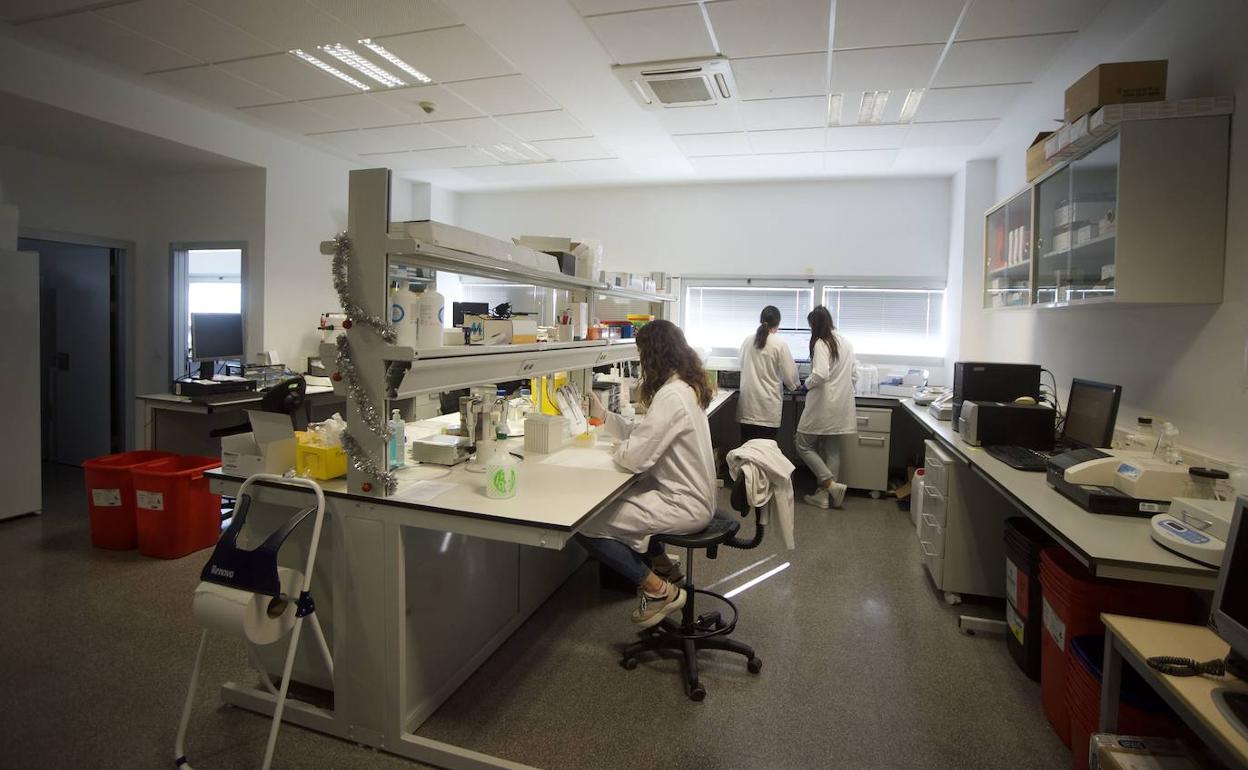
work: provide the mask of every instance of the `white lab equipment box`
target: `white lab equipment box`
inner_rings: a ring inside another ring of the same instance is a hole
[[[223,437],[221,456],[223,471],[244,476],[262,473],[282,474],[294,467],[296,442],[290,415],[248,410],[247,415],[253,432]]]

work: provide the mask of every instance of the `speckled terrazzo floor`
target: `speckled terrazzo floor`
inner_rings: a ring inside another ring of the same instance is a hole
[[[743,616],[736,634],[765,660],[761,676],[748,675],[740,658],[712,652],[701,663],[707,699],[699,705],[684,698],[674,661],[646,662],[630,673],[617,665],[616,645],[630,639],[630,598],[599,589],[595,564],[585,565],[420,729],[421,735],[545,768],[966,768],[973,767],[1062,768],[1071,758],[1040,712],[1039,689],[1017,670],[1000,639],[966,637],[957,632],[957,612],[940,602],[923,574],[908,517],[891,502],[852,496],[842,512],[798,506],[798,551],[786,553],[774,537],[755,552],[728,551],[716,562],[699,561],[700,584],[719,580],[763,559],[769,560],[716,587],[724,591],[788,560],[792,566],[736,597]],[[91,767],[172,768],[172,743],[196,636],[187,607],[204,557],[167,562],[90,548],[79,470],[47,468],[44,514],[0,523],[0,660],[0,766],[19,768]],[[193,725],[193,757],[200,769],[257,767],[268,727],[266,719],[221,705],[210,691],[203,692]],[[294,727],[282,730],[275,768],[411,768],[419,765]],[[223,639],[210,647],[204,682],[245,676],[241,644]]]

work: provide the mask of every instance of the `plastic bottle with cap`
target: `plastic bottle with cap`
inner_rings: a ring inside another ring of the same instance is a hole
[[[389,423],[391,434],[388,444],[388,465],[391,470],[406,466],[406,450],[405,423],[402,418],[400,410],[394,409],[391,414],[391,419]]]

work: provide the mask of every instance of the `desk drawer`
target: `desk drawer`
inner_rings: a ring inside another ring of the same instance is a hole
[[[948,479],[953,460],[935,441],[930,439],[925,441],[925,492],[934,489],[947,496],[948,490]]]
[[[892,410],[877,408],[856,408],[856,427],[859,432],[886,433],[890,432]]]
[[[947,510],[948,506],[947,497],[936,489],[929,489],[925,483],[924,492],[920,516],[930,516],[939,527],[945,527],[947,522]]]
[[[854,489],[873,490],[883,492],[887,490],[890,437],[888,433],[861,433],[842,436],[842,448],[841,471],[839,481]]]

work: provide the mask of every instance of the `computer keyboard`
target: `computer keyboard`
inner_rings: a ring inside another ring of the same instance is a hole
[[[1047,455],[1025,447],[1012,445],[984,446],[985,451],[995,458],[1018,470],[1033,472],[1045,472],[1048,459]]]

